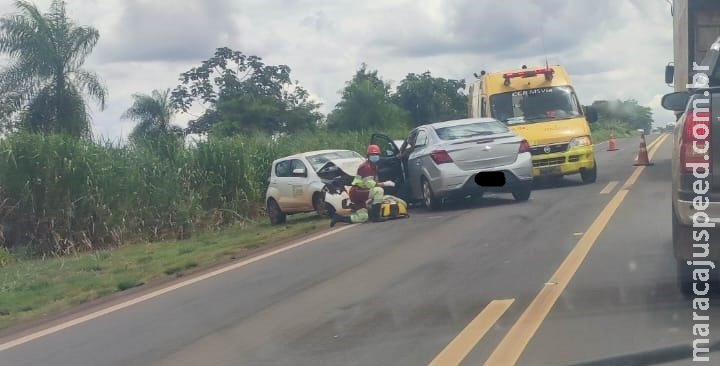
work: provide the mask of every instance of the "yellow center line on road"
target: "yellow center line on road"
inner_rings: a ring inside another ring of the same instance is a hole
[[[638,166],[627,180],[623,186],[622,189],[627,189],[636,182],[641,172],[644,170],[645,166]]]
[[[664,140],[668,138],[671,135],[664,134],[659,137],[656,141],[658,141],[658,144],[651,146],[649,149],[648,155],[649,159],[652,159],[655,154],[658,150],[660,145],[664,142]]]
[[[609,194],[615,187],[619,182],[617,181],[610,181],[600,193],[601,194]]]
[[[650,150],[657,146],[658,146],[664,142],[664,140],[669,136],[665,134],[659,136],[649,144],[646,147],[648,151],[649,154]]]
[[[644,170],[645,166],[638,166],[621,190],[617,192],[596,218],[550,279],[540,291],[519,318],[490,356],[486,362],[485,366],[506,366],[515,365],[528,344],[572,278],[579,268],[600,235],[629,192],[628,188],[635,183],[640,173]],[[649,156],[654,154],[668,135],[658,137]]]
[[[509,299],[505,300],[494,300],[489,303],[478,316],[469,323],[432,361],[428,366],[446,366],[459,365],[462,361],[486,333],[497,321],[513,303],[515,299]]]
[[[646,145],[646,147],[648,150],[652,148],[654,146],[659,143],[665,138],[668,136],[665,134],[660,134],[659,136],[652,141]]]

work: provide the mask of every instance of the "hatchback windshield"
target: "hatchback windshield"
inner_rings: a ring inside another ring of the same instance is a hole
[[[555,119],[562,119],[573,118],[581,116],[578,102],[574,92],[571,87],[554,87],[523,90],[498,94],[490,97],[492,112],[494,117],[510,125],[545,121]]]
[[[364,157],[358,153],[354,151],[348,150],[343,151],[339,151],[319,154],[307,156],[308,161],[316,172],[321,168],[328,162],[335,159],[345,159],[358,158],[362,159]]]
[[[467,138],[477,136],[484,136],[507,132],[508,131],[507,127],[498,122],[492,121],[488,121],[486,122],[482,122],[437,128],[435,130],[439,138],[443,140],[453,140]]]

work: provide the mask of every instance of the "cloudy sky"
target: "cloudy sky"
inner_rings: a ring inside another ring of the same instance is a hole
[[[338,91],[364,61],[394,85],[408,73],[430,70],[435,76],[471,80],[474,71],[516,68],[523,64],[544,64],[544,60],[565,65],[571,74],[581,101],[586,104],[599,99],[634,99],[652,108],[658,126],[675,119],[659,107],[660,96],[672,90],[663,81],[664,67],[672,58],[672,21],[668,4],[663,0],[604,0],[588,1],[566,0],[385,0],[379,1],[320,0],[68,0],[68,13],[77,23],[96,27],[101,35],[99,43],[86,65],[104,78],[110,93],[107,110],[93,112],[95,133],[110,138],[125,137],[131,130],[134,123],[119,118],[131,103],[131,94],[176,86],[179,74],[211,56],[215,48],[223,46],[261,57],[267,64],[288,64],[293,76],[323,104],[323,112],[329,112],[339,99]],[[12,2],[0,2],[0,15],[14,12]],[[46,10],[50,0],[36,0],[37,5]],[[178,124],[184,125],[192,116],[178,116]]]

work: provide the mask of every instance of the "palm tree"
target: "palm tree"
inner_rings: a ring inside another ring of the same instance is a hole
[[[130,136],[131,141],[135,143],[140,143],[146,141],[156,141],[165,137],[170,137],[173,139],[179,139],[183,134],[183,129],[177,126],[171,124],[173,117],[177,110],[170,101],[170,90],[168,89],[163,91],[153,90],[151,95],[143,94],[133,94],[134,104],[123,114],[122,118],[134,120],[138,123],[133,130]]]
[[[19,13],[6,16],[0,19],[0,53],[9,55],[11,64],[0,72],[0,110],[9,110],[18,117],[19,127],[45,133],[63,132],[76,136],[89,136],[91,132],[90,119],[84,97],[85,93],[99,103],[101,110],[105,108],[107,90],[96,74],[82,68],[85,60],[92,51],[99,38],[99,32],[92,27],[78,26],[67,18],[64,1],[53,0],[48,13],[42,14],[35,5],[26,1],[16,1],[15,5]]]

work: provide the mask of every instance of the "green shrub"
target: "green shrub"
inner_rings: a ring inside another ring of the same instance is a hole
[[[0,247],[0,267],[3,267],[13,262],[14,262],[15,258],[14,257],[7,248]]]
[[[609,139],[610,135],[613,134],[617,138],[632,136],[638,132],[631,128],[627,122],[616,120],[607,120],[601,119],[596,122],[591,124],[591,130],[593,141],[601,142]]]

